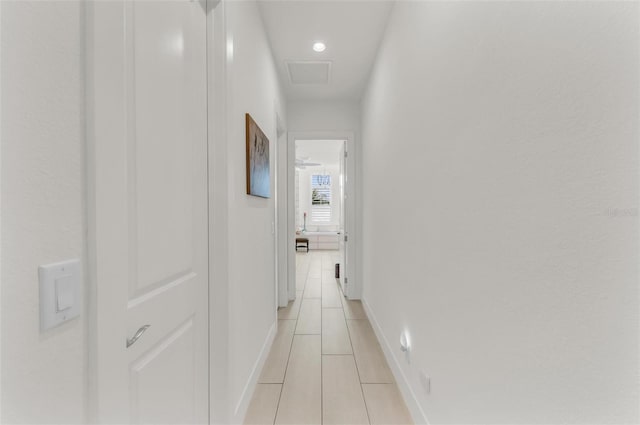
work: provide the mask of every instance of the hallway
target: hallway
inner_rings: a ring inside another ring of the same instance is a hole
[[[156,424],[229,425],[252,424],[542,424],[640,424],[640,26],[640,1],[175,0],[0,0],[0,424]],[[311,252],[295,252],[296,238],[307,237]],[[340,263],[341,283],[335,281],[334,264]]]
[[[278,333],[263,369],[244,423],[246,424],[411,424],[411,418],[398,389],[360,301],[349,301],[344,298],[333,274],[335,261],[331,251],[313,251],[297,254],[297,299],[278,312]]]

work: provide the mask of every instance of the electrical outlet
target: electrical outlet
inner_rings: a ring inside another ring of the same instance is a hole
[[[426,394],[430,394],[431,388],[430,378],[424,371],[420,373],[420,381],[426,393]]]

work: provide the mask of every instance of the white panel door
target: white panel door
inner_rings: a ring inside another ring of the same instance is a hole
[[[97,319],[95,341],[97,419],[103,423],[191,424],[208,422],[207,124],[206,5],[204,1],[176,0],[112,1],[90,2],[88,16],[89,89],[90,131],[89,172],[93,177],[89,212],[96,293]]]

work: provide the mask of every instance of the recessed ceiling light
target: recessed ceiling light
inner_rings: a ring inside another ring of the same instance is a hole
[[[313,45],[313,50],[316,52],[322,52],[326,49],[326,45],[322,42],[315,42]]]

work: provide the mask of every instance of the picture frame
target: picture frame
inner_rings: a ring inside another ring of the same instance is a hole
[[[263,198],[270,198],[270,175],[269,140],[248,112],[246,114],[246,186],[247,194]]]

